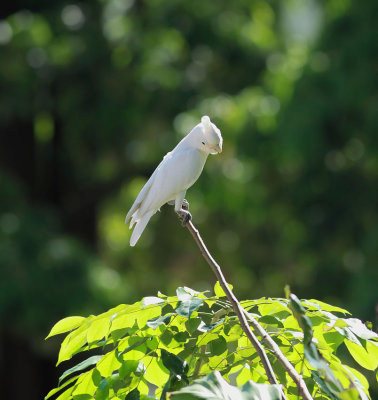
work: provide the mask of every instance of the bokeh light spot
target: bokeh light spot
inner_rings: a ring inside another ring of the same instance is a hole
[[[4,21],[0,21],[0,44],[2,45],[6,44],[10,42],[13,36],[13,31],[10,25],[7,21],[3,20]]]
[[[52,117],[49,113],[45,112],[41,112],[35,116],[34,121],[34,135],[36,140],[41,143],[45,143],[51,141],[54,135],[54,122]]]
[[[72,30],[76,30],[80,29],[83,25],[85,21],[85,17],[80,7],[76,5],[68,5],[63,8],[61,15],[61,17],[65,25],[66,25],[68,29]]]
[[[30,49],[27,54],[27,61],[28,63],[31,67],[36,69],[40,68],[46,64],[47,60],[47,56],[45,51],[41,48],[36,47],[31,49]]]

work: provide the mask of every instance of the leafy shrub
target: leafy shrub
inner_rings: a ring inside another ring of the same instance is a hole
[[[97,399],[200,399],[209,398],[230,399],[280,398],[280,385],[268,385],[268,378],[254,347],[249,342],[222,291],[217,283],[214,296],[209,296],[186,287],[179,287],[175,296],[169,296],[159,293],[157,297],[147,297],[131,305],[120,305],[96,316],[83,317],[75,316],[63,319],[53,327],[48,337],[65,333],[59,354],[58,365],[77,354],[96,349],[99,355],[93,355],[63,373],[59,380],[59,385],[47,395],[46,400],[59,394],[58,399]],[[365,369],[376,370],[378,365],[378,335],[371,331],[358,319],[344,317],[349,311],[314,300],[298,300],[293,294],[286,298],[264,298],[242,301],[241,305],[260,323],[279,346],[282,352],[303,377],[314,399],[368,399],[368,381],[361,372],[342,363],[336,353],[343,343],[355,361]],[[294,382],[273,353],[266,350],[278,380],[288,399],[298,399],[298,391]]]

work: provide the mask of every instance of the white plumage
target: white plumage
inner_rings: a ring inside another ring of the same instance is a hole
[[[200,123],[193,128],[188,135],[184,137],[172,151],[167,153],[152,175],[140,192],[128,213],[125,220],[126,225],[130,220],[130,229],[136,224],[130,239],[130,245],[134,246],[140,237],[152,215],[156,213],[165,203],[174,201],[176,212],[180,212],[187,189],[193,185],[200,175],[209,154],[216,154],[222,152],[222,145],[223,141],[220,130],[211,122],[209,116],[203,116]]]

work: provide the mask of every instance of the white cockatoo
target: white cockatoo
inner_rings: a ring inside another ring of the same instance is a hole
[[[175,211],[180,215],[186,217],[191,216],[188,212],[182,209],[182,207],[187,189],[195,183],[202,171],[207,158],[209,154],[216,154],[222,152],[222,145],[223,141],[220,130],[211,122],[209,116],[203,116],[200,123],[195,126],[178,144],[173,150],[165,155],[163,159],[140,192],[128,213],[125,220],[126,225],[130,220],[130,229],[136,224],[130,239],[130,245],[134,246],[140,237],[151,217],[166,203],[174,203]]]

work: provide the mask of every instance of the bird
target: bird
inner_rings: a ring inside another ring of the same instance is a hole
[[[174,149],[166,154],[149,179],[141,190],[125,218],[125,225],[130,221],[130,230],[135,224],[130,240],[130,246],[135,246],[140,237],[152,216],[166,203],[173,205],[176,212],[183,220],[183,226],[191,217],[190,212],[182,208],[184,203],[188,204],[185,199],[186,192],[197,180],[200,176],[208,156],[210,154],[214,155],[222,152],[223,139],[220,131],[216,125],[210,121],[210,117],[206,115],[201,118],[201,122],[196,125],[177,145]]]

